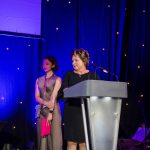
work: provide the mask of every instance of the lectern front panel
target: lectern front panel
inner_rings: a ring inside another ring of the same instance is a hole
[[[90,97],[87,102],[88,102],[89,121],[90,125],[91,140],[92,150],[116,150],[117,146],[118,132],[120,116],[121,106],[121,99],[114,99],[110,97],[102,97],[104,98],[96,97]]]

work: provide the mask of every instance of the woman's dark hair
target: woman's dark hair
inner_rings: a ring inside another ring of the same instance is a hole
[[[72,57],[74,55],[78,55],[80,58],[84,63],[86,67],[88,67],[90,59],[88,51],[82,48],[78,49],[74,49],[72,53]]]
[[[49,60],[52,64],[52,69],[53,71],[57,71],[58,69],[58,65],[55,57],[51,56],[47,56],[43,59],[45,59]]]

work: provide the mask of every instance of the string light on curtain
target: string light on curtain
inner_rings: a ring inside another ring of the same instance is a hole
[[[16,68],[19,72],[20,68],[19,67]]]
[[[2,97],[0,98],[2,101],[6,99],[5,98],[4,96],[0,96]]]
[[[143,94],[140,94],[139,98],[140,97],[138,101],[140,103],[143,99],[144,95]]]
[[[109,5],[106,7],[110,8],[112,6]]]
[[[58,29],[60,28],[56,27],[56,31],[60,30]]]
[[[105,48],[102,48],[102,51],[105,51]]]
[[[119,32],[116,32],[117,35],[119,35]]]
[[[29,47],[32,45],[28,44],[28,48]]]
[[[21,101],[18,103],[23,104],[23,102]]]
[[[136,67],[139,69],[142,67],[139,65]]]
[[[68,1],[68,4],[71,4],[71,1]]]
[[[142,94],[139,96],[142,98],[145,96]]]
[[[125,52],[124,56],[126,57],[127,55]]]
[[[130,104],[126,103],[126,107],[127,106]]]
[[[9,49],[7,46],[6,50],[8,51]]]
[[[143,10],[141,11],[144,13],[147,11]]]
[[[14,129],[16,129],[16,126],[11,127]]]
[[[143,47],[146,45],[142,44],[142,48]]]

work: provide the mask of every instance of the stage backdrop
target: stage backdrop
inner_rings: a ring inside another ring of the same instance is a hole
[[[42,29],[40,38],[35,38],[24,35],[9,35],[11,34],[0,35],[0,116],[0,120],[5,121],[7,125],[6,128],[10,133],[22,139],[23,143],[30,141],[34,141],[35,122],[34,115],[35,98],[34,97],[34,85],[37,77],[43,74],[41,67],[42,61],[45,55],[53,55],[57,58],[59,66],[59,71],[55,73],[63,78],[64,73],[69,70],[72,70],[71,53],[74,48],[84,48],[88,50],[90,54],[90,59],[98,66],[105,68],[110,73],[106,74],[100,70],[97,72],[102,80],[116,80],[128,82],[128,90],[129,98],[123,101],[121,118],[120,135],[122,137],[131,137],[139,124],[143,121],[147,126],[150,121],[149,100],[150,68],[149,70],[150,62],[149,58],[150,54],[150,46],[149,42],[150,38],[150,20],[148,19],[150,16],[150,2],[147,0],[133,0],[132,2],[129,0],[113,0],[115,1],[107,0],[69,0],[42,0]],[[95,70],[95,68],[90,65],[89,67],[91,70]]]
[[[149,27],[150,21],[148,18],[150,17],[150,2],[147,0],[133,0],[132,2],[129,0],[84,0],[68,1],[64,0],[60,1],[56,0],[44,1],[42,11],[43,15],[42,28],[42,36],[45,38],[44,49],[49,54],[56,56],[60,65],[59,74],[63,76],[66,71],[72,69],[71,62],[71,53],[74,48],[84,48],[88,50],[90,54],[90,59],[98,66],[105,68],[110,73],[106,74],[100,70],[98,72],[102,80],[116,80],[128,82],[128,92],[129,98],[123,101],[121,119],[120,136],[130,138],[142,121],[147,125],[150,120],[149,105],[148,107],[149,101],[148,88],[150,81],[149,77],[150,73],[149,67],[150,63],[149,57],[150,55],[150,45],[148,41],[150,40],[150,31]],[[96,69],[90,65],[89,68],[93,70]]]

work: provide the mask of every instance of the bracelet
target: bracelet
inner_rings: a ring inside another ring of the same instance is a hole
[[[50,113],[53,113],[53,110],[49,110]]]

